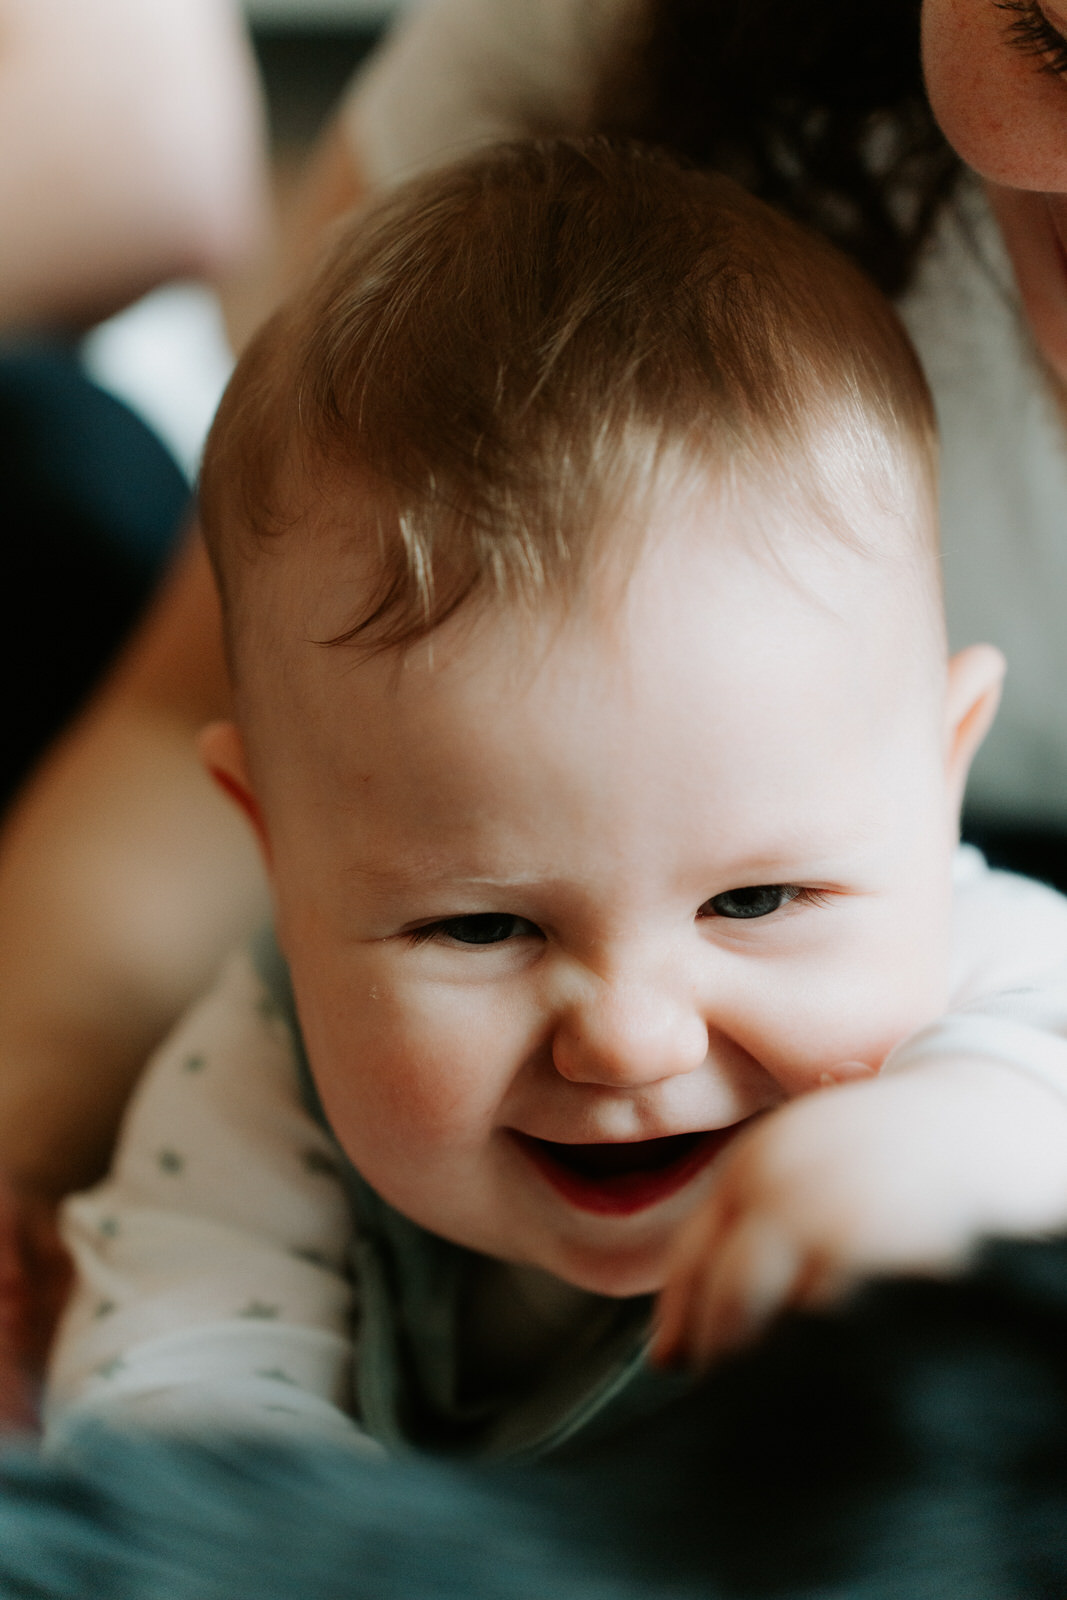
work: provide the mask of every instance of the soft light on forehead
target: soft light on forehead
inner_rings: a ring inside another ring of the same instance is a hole
[[[861,450],[854,435],[830,424],[810,429],[805,460],[797,466],[781,454],[719,471],[686,461],[670,489],[654,493],[642,510],[640,528],[627,527],[617,542],[625,558],[612,560],[613,529],[605,531],[595,581],[578,606],[578,628],[593,624],[618,637],[663,629],[665,643],[674,644],[687,616],[700,639],[705,618],[727,635],[723,646],[743,658],[763,650],[780,657],[807,639],[809,647],[852,651],[852,676],[858,676],[865,662],[877,669],[892,663],[885,687],[899,686],[916,671],[928,686],[942,684],[946,655],[933,474],[915,449],[893,446],[870,430]],[[561,607],[556,615],[565,624],[574,624],[574,609]],[[550,643],[552,629],[541,628],[541,641]]]
[[[544,750],[544,805],[551,806],[591,753],[622,775],[639,740],[654,775],[657,761],[675,794],[685,785],[687,768],[709,772],[707,748],[692,761],[693,740],[751,751],[754,719],[762,719],[764,742],[790,748],[792,765],[840,758],[845,729],[855,741],[892,743],[892,727],[903,718],[932,725],[939,717],[943,661],[937,642],[936,597],[917,593],[935,582],[915,551],[926,548],[924,535],[900,526],[900,510],[869,504],[860,547],[813,523],[814,507],[778,488],[725,483],[704,473],[656,503],[633,563],[621,578],[608,567],[570,611],[551,604],[532,614],[501,603],[469,607],[406,652],[361,660],[350,651],[311,642],[326,635],[330,618],[313,614],[293,631],[294,647],[275,654],[271,692],[252,695],[260,776],[269,792],[288,787],[301,767],[331,771],[354,805],[373,788],[383,796],[421,787],[424,814],[508,805],[508,766],[499,760],[500,732],[521,723]],[[312,572],[303,598],[331,593],[321,572]],[[774,770],[775,750],[761,756],[763,773]],[[472,802],[471,766],[483,774]],[[449,759],[460,729],[465,748]]]
[[[837,397],[833,403],[813,404],[791,439],[758,435],[707,457],[703,441],[646,438],[639,432],[603,490],[594,522],[563,535],[576,554],[557,571],[555,555],[547,561],[545,587],[527,592],[509,627],[526,605],[538,632],[552,611],[561,616],[578,604],[601,615],[625,615],[625,592],[637,557],[690,535],[693,527],[719,560],[741,551],[755,556],[825,605],[821,571],[836,589],[844,553],[862,551],[881,567],[886,594],[912,589],[907,601],[914,621],[927,619],[938,651],[944,646],[936,536],[936,480],[929,442],[910,439],[904,430],[883,427],[857,396]],[[370,477],[334,477],[296,505],[284,537],[261,542],[260,554],[247,568],[230,614],[239,693],[249,675],[293,679],[293,669],[349,629],[371,606],[380,577],[383,542],[400,538],[387,502]],[[451,655],[479,613],[507,608],[490,579],[464,605],[457,625],[440,628],[391,655],[402,664]],[[329,669],[349,672],[374,646],[374,635],[343,650]]]

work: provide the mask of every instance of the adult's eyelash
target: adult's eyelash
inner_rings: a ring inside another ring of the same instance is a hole
[[[1046,18],[1035,0],[994,0],[997,9],[1011,17],[1005,28],[1006,36],[1011,45],[1026,55],[1040,59],[1040,70],[1060,76],[1067,76],[1067,40]]]

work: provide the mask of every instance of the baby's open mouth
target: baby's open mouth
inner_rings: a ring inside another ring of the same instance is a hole
[[[628,1215],[647,1208],[679,1191],[720,1151],[740,1125],[724,1129],[686,1133],[640,1141],[573,1144],[544,1140],[516,1132],[513,1137],[541,1175],[565,1198],[580,1209],[604,1215]]]

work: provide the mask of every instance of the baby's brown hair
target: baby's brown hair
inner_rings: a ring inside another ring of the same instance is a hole
[[[248,564],[323,504],[373,556],[377,580],[340,638],[378,649],[405,645],[431,631],[469,598],[485,592],[527,599],[576,589],[602,545],[601,531],[661,479],[665,463],[705,466],[746,480],[783,472],[835,517],[852,477],[890,483],[902,461],[932,489],[934,424],[929,392],[905,333],[880,293],[837,252],[720,176],[689,170],[658,153],[590,137],[497,146],[409,183],[343,223],[314,274],[265,325],[239,362],[207,442],[201,478],[202,519],[234,636]],[[846,451],[820,449],[829,435],[844,436]]]

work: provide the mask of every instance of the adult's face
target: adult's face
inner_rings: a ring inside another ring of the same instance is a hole
[[[1067,384],[1067,0],[1009,0],[925,0],[923,15],[924,61],[931,103],[942,128],[963,159],[985,179],[1015,269],[1025,309],[1038,344],[1054,371]]]

